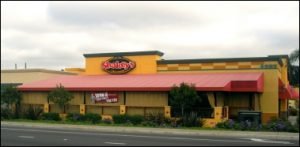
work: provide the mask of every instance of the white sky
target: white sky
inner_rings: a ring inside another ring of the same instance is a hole
[[[204,1],[192,1],[188,2],[180,1],[161,2],[157,1],[143,1],[123,2],[113,1],[109,2],[97,1],[87,2],[81,1],[57,2],[29,1],[6,2],[1,1],[1,69],[13,69],[16,62],[19,69],[24,67],[24,63],[27,62],[27,68],[42,68],[59,70],[68,67],[84,67],[84,53],[92,53],[133,51],[158,50],[165,53],[162,58],[169,59],[212,58],[257,57],[279,54],[289,54],[299,46],[299,1],[276,1],[262,2],[256,1],[246,2],[216,1],[212,2]]]

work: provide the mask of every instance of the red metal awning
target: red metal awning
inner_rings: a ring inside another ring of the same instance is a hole
[[[283,87],[279,88],[279,98],[282,99],[299,99],[299,92],[298,92],[295,90],[294,90],[292,86],[288,85],[285,87]]]
[[[279,98],[282,99],[299,99],[299,91],[294,90],[293,87],[289,85],[289,84],[285,86],[280,79],[281,82],[279,84]]]
[[[198,73],[180,74],[176,73],[172,74],[155,74],[133,75],[84,75],[60,76],[44,80],[31,83],[27,83],[17,87],[21,91],[48,91],[56,87],[60,82],[68,91],[169,91],[174,84],[178,85],[183,82],[187,83],[191,83],[195,84],[196,90],[201,91],[223,91],[246,92],[263,92],[263,72],[252,72],[250,73]]]

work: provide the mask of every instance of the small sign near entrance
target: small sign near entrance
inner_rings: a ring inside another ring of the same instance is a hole
[[[113,57],[102,63],[102,69],[107,72],[111,74],[123,74],[127,73],[135,68],[136,65],[135,62],[130,60],[130,59],[123,57]]]
[[[105,92],[101,92],[97,93],[92,93],[91,95],[91,99],[93,103],[117,103],[118,101],[118,95],[117,93]]]

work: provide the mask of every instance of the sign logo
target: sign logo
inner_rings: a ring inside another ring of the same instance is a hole
[[[118,101],[118,95],[117,93],[101,92],[99,93],[92,93],[91,95],[91,99],[93,103],[117,103]]]
[[[111,74],[124,74],[134,69],[136,65],[135,62],[130,60],[130,59],[123,57],[115,57],[108,59],[109,60],[103,62],[102,65],[102,69],[107,72]]]

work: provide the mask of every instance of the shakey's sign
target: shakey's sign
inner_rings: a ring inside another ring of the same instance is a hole
[[[101,92],[97,93],[92,93],[91,95],[91,99],[93,103],[117,103],[118,101],[118,95],[117,93],[105,92]]]
[[[108,59],[109,60],[103,62],[102,65],[102,69],[107,72],[111,74],[124,74],[134,69],[136,66],[135,62],[130,60],[130,59],[123,57],[115,57]]]

